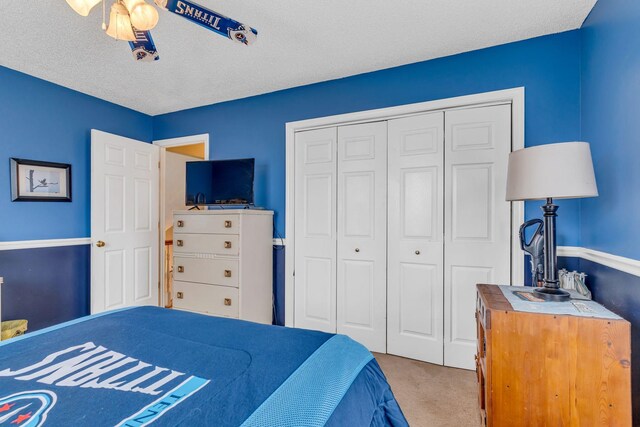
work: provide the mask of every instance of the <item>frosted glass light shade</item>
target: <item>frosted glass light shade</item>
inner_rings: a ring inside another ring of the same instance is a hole
[[[584,142],[568,142],[564,143],[549,144],[513,151],[509,156],[506,197],[506,201],[525,200],[537,200],[549,198],[574,198],[597,197],[598,193],[589,143]]]
[[[132,25],[129,14],[126,7],[119,3],[114,3],[111,8],[109,25],[106,34],[117,40],[135,41],[136,38],[132,28]]]
[[[123,2],[129,12],[132,25],[138,30],[145,31],[153,29],[158,24],[159,16],[155,7],[147,3],[143,0],[124,0]]]
[[[88,16],[92,8],[102,1],[100,0],[66,0],[70,7],[76,12],[82,16]]]

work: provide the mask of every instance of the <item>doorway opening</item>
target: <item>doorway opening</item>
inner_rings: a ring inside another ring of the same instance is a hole
[[[160,277],[160,305],[169,308],[173,307],[172,293],[173,271],[173,211],[189,209],[185,203],[186,171],[186,163],[190,161],[209,160],[209,134],[185,137],[154,141],[154,145],[158,145],[160,149],[160,241],[163,242],[160,257],[161,272]]]

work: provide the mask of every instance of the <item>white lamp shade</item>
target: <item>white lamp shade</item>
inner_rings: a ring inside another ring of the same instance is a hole
[[[143,0],[122,0],[129,12],[132,25],[138,30],[145,31],[153,29],[157,25],[159,18],[158,12],[155,7],[147,3]]]
[[[132,25],[129,14],[125,6],[116,2],[111,7],[109,26],[106,32],[107,34],[117,40],[135,41],[136,38],[132,28]]]
[[[92,8],[102,1],[100,0],[66,0],[70,7],[75,11],[82,16],[88,16]]]
[[[585,142],[566,142],[536,146],[515,151],[510,154],[508,166],[506,200],[510,201],[521,200],[537,200],[549,198],[575,198],[594,197],[598,195],[590,148],[589,144]]]

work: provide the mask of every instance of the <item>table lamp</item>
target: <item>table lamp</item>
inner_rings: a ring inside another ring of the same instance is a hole
[[[584,142],[565,142],[532,147],[514,151],[509,155],[506,198],[507,201],[546,200],[546,204],[541,207],[544,213],[544,286],[533,291],[534,295],[547,301],[565,301],[569,299],[569,293],[559,288],[556,248],[556,232],[555,228],[558,206],[552,203],[554,198],[576,198],[597,197],[598,193],[589,144]]]

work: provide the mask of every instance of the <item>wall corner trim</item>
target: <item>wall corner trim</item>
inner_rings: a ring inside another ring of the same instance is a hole
[[[0,251],[12,250],[27,249],[70,246],[85,245],[91,244],[91,238],[76,238],[58,239],[36,240],[14,241],[4,242],[0,242]]]
[[[640,260],[636,260],[615,255],[587,248],[566,246],[559,246],[558,248],[557,255],[563,257],[578,257],[590,261],[640,277]]]

